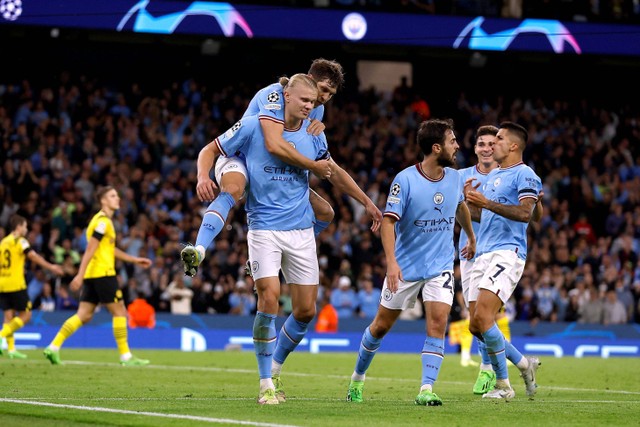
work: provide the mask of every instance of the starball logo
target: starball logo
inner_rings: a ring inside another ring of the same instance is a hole
[[[148,11],[150,0],[142,0],[135,4],[125,15],[120,21],[117,27],[117,31],[122,31],[129,20],[134,17],[133,32],[140,32],[166,34],[172,34],[184,19],[190,16],[209,16],[215,19],[217,23],[226,37],[234,37],[236,26],[240,27],[249,38],[253,38],[253,32],[249,25],[243,17],[232,5],[228,3],[201,1],[194,1],[182,10],[163,14],[156,13],[155,15]]]
[[[566,45],[570,46],[576,54],[582,54],[581,49],[575,38],[571,33],[561,22],[556,20],[528,19],[523,20],[518,26],[501,31],[490,33],[484,30],[482,26],[485,21],[485,17],[477,17],[472,21],[460,32],[453,45],[454,48],[459,48],[465,39],[468,39],[468,49],[483,50],[506,51],[518,36],[529,34],[540,34],[544,35],[555,53],[564,53]]]

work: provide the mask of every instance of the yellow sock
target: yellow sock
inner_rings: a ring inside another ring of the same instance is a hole
[[[15,350],[15,338],[13,334],[12,334],[4,338],[6,339],[8,352],[14,352]]]
[[[470,355],[470,352],[473,340],[473,336],[469,330],[469,321],[467,318],[464,328],[461,329],[460,336],[460,340],[461,354],[466,355]]]
[[[75,314],[66,320],[55,337],[51,344],[57,348],[61,347],[65,340],[78,330],[83,324],[77,314]]]
[[[13,333],[23,327],[24,323],[22,319],[18,317],[15,317],[8,323],[3,324],[3,328],[0,332],[0,338],[8,338],[10,335],[13,339]]]
[[[509,321],[508,317],[504,316],[506,317],[499,318],[496,322],[500,330],[503,334],[506,340],[510,341],[511,336],[510,335],[510,330]]]
[[[113,332],[114,336],[118,349],[120,356],[130,353],[130,350],[128,344],[128,340],[127,319],[123,316],[118,317],[113,317],[112,323],[113,327]]]

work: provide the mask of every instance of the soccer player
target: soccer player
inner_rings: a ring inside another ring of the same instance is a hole
[[[241,152],[245,155],[249,182],[246,206],[249,228],[248,236],[249,256],[258,297],[257,310],[253,330],[254,345],[259,369],[260,385],[258,404],[277,404],[286,400],[279,377],[282,364],[305,335],[310,321],[315,317],[319,271],[313,227],[313,213],[309,200],[309,171],[290,165],[270,154],[266,147],[260,127],[260,119],[258,115],[246,117],[213,141],[214,155]],[[347,173],[333,162],[328,151],[325,133],[315,137],[306,131],[310,121],[305,120],[313,107],[318,93],[316,82],[306,74],[297,74],[291,77],[283,91],[285,132],[284,137],[297,150],[309,159],[324,159],[329,161],[331,169],[328,179],[339,189],[365,205],[373,220],[372,231],[377,230],[382,215],[372,202]],[[280,332],[277,345],[275,323],[279,307],[280,281],[279,277],[280,269],[291,289],[293,312],[286,320]]]
[[[96,198],[102,208],[92,218],[87,228],[86,235],[88,243],[76,275],[69,284],[72,291],[81,290],[79,307],[76,313],[66,320],[51,343],[44,349],[44,355],[54,365],[61,364],[59,350],[65,341],[82,326],[91,320],[98,304],[103,304],[113,317],[112,321],[113,333],[120,356],[120,364],[126,366],[148,365],[148,360],[136,358],[131,354],[128,344],[127,313],[116,275],[115,259],[137,264],[145,268],[151,267],[152,261],[148,258],[132,256],[116,247],[116,232],[112,220],[114,214],[120,207],[120,198],[116,189],[111,186],[105,186],[96,191]]]
[[[30,321],[32,314],[32,307],[27,291],[27,284],[25,280],[25,263],[26,259],[46,269],[59,276],[64,274],[62,267],[47,261],[32,249],[26,237],[28,230],[27,219],[19,215],[13,215],[9,221],[10,233],[0,241],[0,307],[4,312],[4,319],[3,326],[0,332],[0,355],[3,355],[2,338],[7,340],[7,354],[9,358],[24,359],[28,357],[24,354],[16,351],[14,333]]]
[[[214,200],[217,189],[209,174],[214,159],[213,146],[209,144],[200,151],[198,158],[198,180],[196,191],[201,201],[213,201],[208,207],[198,234],[195,246],[188,245],[182,250],[181,254],[185,275],[194,276],[200,263],[204,260],[206,250],[220,232],[232,207],[241,200],[246,193],[247,173],[244,159],[242,154],[218,158],[215,164],[215,176],[221,191]],[[309,160],[292,147],[283,139],[284,123],[284,106],[283,89],[289,79],[283,77],[278,81],[258,91],[251,101],[243,116],[260,115],[260,125],[268,152],[292,166],[309,170],[321,178],[327,178],[330,168],[328,160]],[[332,98],[343,84],[344,76],[342,66],[337,62],[319,58],[312,62],[308,75],[316,81],[318,89],[318,96],[314,103],[314,107],[309,116],[311,123],[306,130],[316,137],[326,128],[321,121],[324,114],[324,104]],[[315,216],[314,231],[316,236],[329,225],[335,213],[329,203],[311,189],[309,195]]]
[[[540,363],[537,357],[523,357],[505,337],[496,324],[496,315],[511,296],[524,270],[527,252],[527,227],[534,214],[542,185],[540,179],[531,168],[523,164],[523,154],[528,138],[528,133],[524,127],[512,122],[502,122],[493,143],[493,157],[500,167],[491,171],[479,192],[481,182],[472,176],[464,184],[465,196],[474,220],[481,222],[477,237],[478,243],[476,258],[469,274],[470,283],[468,301],[475,301],[475,308],[471,310],[470,331],[484,343],[496,377],[496,382],[493,389],[483,394],[483,398],[508,400],[516,396],[509,380],[506,359],[512,360],[520,370],[525,383],[527,396],[535,395],[537,386],[535,376]]]
[[[442,399],[432,391],[444,357],[444,339],[448,318],[453,301],[454,279],[453,274],[455,253],[454,240],[455,220],[459,223],[469,236],[468,245],[461,250],[462,256],[473,257],[475,250],[475,240],[469,211],[464,199],[458,171],[452,168],[459,147],[451,120],[432,119],[421,123],[417,133],[417,142],[424,156],[421,162],[402,171],[394,179],[388,197],[381,230],[381,237],[387,264],[387,272],[382,291],[382,297],[375,317],[363,334],[354,371],[352,374],[346,401],[362,402],[365,375],[384,337],[395,323],[402,310],[413,306],[421,289],[426,316],[426,337],[422,351],[422,377],[420,390],[415,400],[416,405],[433,406],[442,405]]]

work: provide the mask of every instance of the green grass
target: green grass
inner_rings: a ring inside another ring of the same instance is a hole
[[[638,425],[640,417],[640,358],[561,358],[543,357],[538,376],[539,390],[535,400],[528,400],[516,368],[510,367],[510,378],[518,396],[509,403],[485,401],[470,392],[477,373],[476,368],[461,368],[457,353],[446,357],[434,390],[444,400],[442,407],[417,407],[413,402],[420,385],[420,355],[379,353],[369,370],[362,404],[345,403],[346,390],[356,357],[356,353],[293,353],[284,367],[282,377],[288,397],[287,403],[275,406],[256,405],[258,386],[257,365],[253,351],[185,353],[176,351],[137,351],[136,356],[151,359],[152,365],[144,367],[123,367],[118,365],[116,350],[83,350],[63,349],[61,355],[66,364],[52,367],[44,358],[41,350],[27,351],[28,360],[0,359],[0,426],[148,426],[253,425],[338,426],[414,426],[418,425],[453,426],[524,425],[529,426]]]

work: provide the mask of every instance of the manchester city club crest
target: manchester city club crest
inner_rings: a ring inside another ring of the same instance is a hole
[[[442,204],[444,200],[444,195],[441,193],[439,192],[435,194],[433,198],[433,202],[438,205]]]
[[[393,294],[388,288],[384,290],[384,292],[383,297],[385,301],[389,301],[393,298]]]

